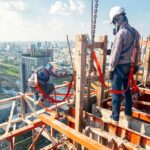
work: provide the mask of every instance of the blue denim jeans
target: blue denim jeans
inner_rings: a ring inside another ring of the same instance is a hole
[[[120,64],[118,65],[117,65],[113,73],[112,85],[112,89],[115,90],[126,90],[127,88],[128,82],[128,78],[130,70],[131,65],[129,64]],[[119,121],[120,109],[120,107],[122,99],[122,94],[112,94],[112,113],[111,118],[116,121]],[[127,91],[124,94],[123,92],[125,99],[125,103],[124,101],[125,109],[125,115],[130,116],[132,115],[132,98],[130,88],[130,86]]]

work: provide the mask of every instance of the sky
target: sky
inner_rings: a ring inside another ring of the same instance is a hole
[[[91,2],[91,0],[0,0],[0,41],[66,41],[66,33],[72,41],[74,40],[76,34],[90,34]],[[112,34],[112,30],[113,26],[108,23],[109,19],[109,10],[114,6],[121,6],[125,8],[128,19],[130,24],[138,30],[141,36],[147,37],[150,33],[150,0],[99,0],[98,12],[96,32],[96,41],[100,35],[107,35],[111,39],[113,38]]]

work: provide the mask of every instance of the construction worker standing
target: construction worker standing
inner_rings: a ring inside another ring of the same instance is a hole
[[[42,90],[43,90],[46,95],[50,95],[54,90],[54,86],[53,83],[50,82],[50,76],[53,76],[57,78],[61,78],[70,76],[73,74],[68,74],[65,72],[61,72],[57,70],[49,63],[50,64],[48,64],[43,67],[38,68],[34,70],[34,71],[28,80],[28,86],[31,92],[33,92],[33,96],[35,100],[38,100],[37,103],[38,104],[42,103],[46,98],[43,94],[42,97],[39,97],[39,91],[37,89],[35,82],[35,75],[37,75],[38,84]]]
[[[125,103],[124,101],[125,108],[124,112],[127,120],[131,120],[132,112],[132,98],[130,88],[127,89],[128,85],[128,78],[130,70],[131,64],[131,59],[133,52],[135,46],[137,50],[136,55],[134,72],[135,74],[138,70],[138,61],[139,41],[140,36],[139,34],[134,28],[129,25],[128,20],[126,16],[125,10],[124,8],[119,6],[114,6],[110,11],[109,17],[111,22],[115,27],[113,31],[113,32],[115,36],[115,40],[112,47],[109,63],[107,78],[108,79],[112,81],[112,90],[127,90],[125,91],[127,92],[123,93],[125,97]],[[112,93],[112,110],[111,121],[117,124],[119,123],[120,108],[122,96],[122,94],[116,94]]]

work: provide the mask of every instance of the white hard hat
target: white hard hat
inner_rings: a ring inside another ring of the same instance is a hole
[[[115,16],[119,15],[125,12],[125,9],[123,7],[119,6],[114,6],[116,7],[112,7],[109,13],[109,18],[111,22],[112,23]]]

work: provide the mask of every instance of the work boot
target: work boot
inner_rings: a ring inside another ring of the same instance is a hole
[[[132,116],[129,116],[125,115],[124,120],[124,127],[127,128],[131,128],[132,122]]]
[[[115,125],[119,125],[119,121],[114,121],[116,120],[111,119],[111,123]]]
[[[102,117],[102,119],[104,122],[111,123],[115,125],[119,125],[119,121],[117,121],[111,118],[112,117],[105,118],[107,117]]]

